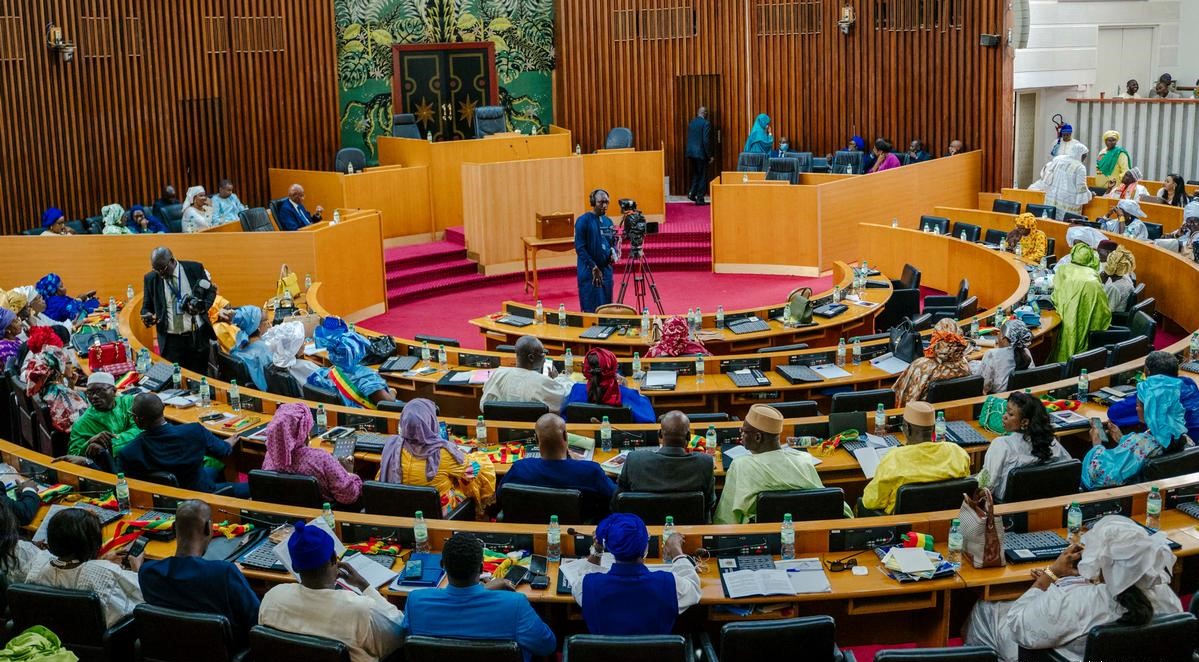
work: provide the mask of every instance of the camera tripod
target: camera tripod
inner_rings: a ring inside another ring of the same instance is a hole
[[[664,315],[664,310],[658,289],[642,246],[631,247],[630,259],[625,267],[616,301],[623,304],[630,279],[634,286],[634,296],[636,300],[636,309],[638,313],[647,309],[646,302],[646,296],[647,282],[650,293],[660,315]]]

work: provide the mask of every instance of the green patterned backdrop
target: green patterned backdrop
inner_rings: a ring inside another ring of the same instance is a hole
[[[506,108],[510,124],[526,133],[535,127],[542,133],[552,121],[551,69],[554,57],[553,46],[554,15],[553,0],[335,0],[342,146],[362,147],[372,163],[376,162],[376,137],[390,133],[392,110],[391,104],[392,44],[489,41],[495,42],[500,102]]]

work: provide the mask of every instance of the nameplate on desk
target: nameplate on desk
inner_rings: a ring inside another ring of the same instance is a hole
[[[1004,533],[1028,533],[1028,513],[1023,512],[1002,515],[1001,517]]]
[[[282,514],[264,512],[246,509],[239,509],[239,515],[242,523],[251,523],[257,526],[265,526],[274,527],[293,523],[298,517]]]
[[[41,483],[49,485],[53,485],[59,483],[57,471],[36,463],[24,458],[20,458],[18,464],[18,468],[21,474],[25,477],[31,478]]]
[[[536,439],[533,430],[528,428],[504,428],[500,427],[498,431],[498,438],[501,443],[514,443],[518,442],[527,445],[536,445]]]
[[[766,533],[764,534],[724,535],[703,535],[701,541],[701,546],[708,551],[711,557],[724,558],[742,556],[767,555],[776,555],[780,553],[781,547],[781,537],[779,533]]]
[[[1090,502],[1078,503],[1083,515],[1083,527],[1089,527],[1097,520],[1105,516],[1114,514],[1132,517],[1133,498],[1129,496]],[[1061,524],[1062,528],[1067,525],[1067,521],[1069,506],[1063,506]]]
[[[634,431],[612,428],[612,446],[617,449],[632,448],[638,448],[658,445],[657,433],[653,430]],[[596,429],[593,434],[597,449],[601,445],[600,430]]]
[[[828,432],[829,429],[827,421],[820,421],[816,422],[798,423],[794,426],[794,437],[816,437],[823,440],[829,437]]]
[[[566,327],[584,327],[583,317],[580,315],[566,313]],[[546,311],[546,324],[552,326],[560,324],[559,319],[559,313],[555,311]]]
[[[437,386],[442,387],[458,387],[471,388],[470,377],[471,370],[450,370],[438,380]]]
[[[534,534],[514,534],[490,532],[466,532],[481,540],[487,549],[504,554],[514,551],[522,550],[531,552],[533,550]],[[453,534],[464,533],[455,530]]]
[[[465,353],[458,353],[458,364],[462,366],[477,368],[492,369],[500,367],[500,358],[497,356],[484,355]]]
[[[857,551],[870,549],[886,545],[897,544],[904,535],[912,530],[912,525],[906,523],[897,525],[847,529],[834,529],[829,531],[829,552]]]
[[[1167,493],[1167,497],[1166,504],[1167,508],[1177,508],[1178,505],[1185,503],[1192,503],[1199,500],[1199,484],[1193,484],[1170,489]]]
[[[674,361],[646,362],[643,367],[647,370],[656,371],[664,371],[673,372],[679,375],[695,375],[695,363],[693,359],[689,361]]]
[[[890,348],[889,343],[880,343],[875,345],[866,345],[862,347],[861,354],[862,359],[868,360],[890,353]]]
[[[248,411],[256,413],[263,413],[263,402],[261,398],[245,395],[240,395],[240,406],[243,411]]]
[[[640,321],[634,318],[624,317],[599,317],[597,320],[597,325],[602,326],[609,326],[616,327],[631,328],[635,325],[639,327]]]
[[[415,544],[414,532],[412,528],[391,527],[368,524],[342,522],[341,527],[341,534],[346,544],[353,544],[367,541],[373,538],[397,542],[406,549],[411,549]]]

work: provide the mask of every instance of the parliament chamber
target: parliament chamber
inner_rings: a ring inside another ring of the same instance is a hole
[[[416,3],[315,0],[222,7],[18,0],[1,14],[4,99],[0,145],[0,470],[6,492],[0,508],[0,660],[193,660],[584,660],[719,662],[778,656],[835,661],[1192,660],[1199,646],[1199,314],[1199,209],[1194,152],[1173,137],[1195,110],[1186,72],[1145,84],[1160,98],[1111,97],[1106,77],[1059,99],[1028,73],[1028,23],[1046,40],[1048,16],[1003,2],[622,0]],[[121,117],[90,112],[88,74],[103,76],[112,99],[139,100]],[[1024,103],[1058,111],[1050,139]],[[177,90],[146,90],[146,76],[187,81]]]

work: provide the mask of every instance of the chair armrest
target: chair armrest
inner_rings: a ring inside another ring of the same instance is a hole
[[[902,281],[893,279],[890,281],[893,289],[906,289],[905,285]]]
[[[1088,347],[1093,348],[1115,344],[1123,341],[1128,340],[1132,337],[1132,331],[1127,327],[1112,326],[1105,330],[1091,332],[1088,337]]]
[[[474,521],[476,513],[475,503],[473,499],[466,499],[453,511],[446,517],[447,520],[468,521]]]
[[[834,662],[856,662],[856,658],[852,652],[853,651],[840,649],[838,646],[834,645]]]
[[[1018,659],[1022,662],[1068,662],[1067,658],[1061,655],[1052,649],[1027,649],[1019,646]]]
[[[948,307],[955,310],[959,302],[956,296],[950,295],[929,295],[924,297],[923,306],[926,311],[931,307]]]
[[[861,497],[858,497],[854,509],[856,517],[877,517],[886,515],[885,511],[878,511],[869,509],[865,507]]]
[[[709,636],[706,632],[699,633],[699,656],[702,662],[719,662],[715,648]]]
[[[103,636],[103,643],[108,652],[109,659],[134,659],[134,645],[137,638],[137,630],[132,616],[128,616],[106,630]]]

